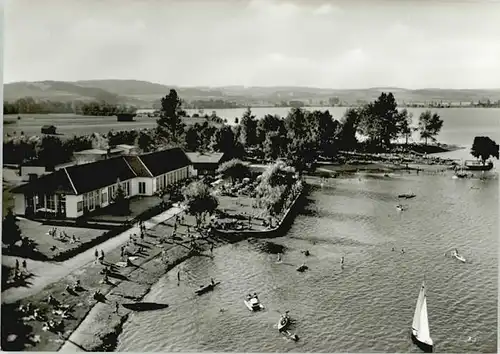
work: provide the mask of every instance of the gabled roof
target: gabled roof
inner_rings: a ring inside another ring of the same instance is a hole
[[[164,150],[142,155],[139,155],[140,160],[144,163],[145,166],[152,174],[155,177],[191,164],[189,159],[182,149],[178,148],[172,148],[170,149]]]
[[[199,152],[188,152],[186,154],[192,163],[219,163],[222,158],[224,155],[224,153],[218,152],[201,153]]]
[[[125,159],[121,156],[119,157],[102,160],[92,163],[72,166],[65,169],[67,172],[78,194],[82,194],[111,185],[115,184],[117,180],[124,181],[136,177],[135,173]]]
[[[29,183],[17,187],[13,189],[13,193],[42,193],[51,194],[56,192],[68,194],[74,194],[79,195],[115,184],[117,180],[124,181],[137,177],[147,177],[152,178],[191,164],[190,160],[181,148],[175,148],[137,156],[121,156],[90,163],[65,167],[58,170],[53,173],[43,176]]]
[[[49,194],[60,193],[73,195],[77,194],[65,170],[61,169],[49,174],[45,175],[30,182],[25,184],[20,185],[12,189],[12,193],[21,193],[25,194],[38,193],[44,193]]]
[[[139,156],[134,155],[132,156],[124,156],[125,159],[135,173],[137,177],[154,177],[151,173],[140,159]]]

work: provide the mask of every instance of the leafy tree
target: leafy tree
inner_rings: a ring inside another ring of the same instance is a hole
[[[200,141],[199,131],[201,127],[197,122],[194,126],[190,126],[187,130],[185,136],[185,144],[187,151],[197,151],[201,144]]]
[[[473,145],[471,149],[471,154],[476,158],[481,159],[483,166],[487,160],[491,157],[495,157],[499,160],[499,145],[489,137],[481,136],[476,136],[474,139]]]
[[[339,126],[339,122],[333,119],[331,115],[328,110],[323,112],[321,111],[315,111],[310,114],[310,119],[312,120],[311,125],[315,127],[314,129],[315,135],[315,140],[319,149],[324,153],[332,157],[336,151],[335,144],[335,135],[337,130]]]
[[[54,168],[57,164],[69,161],[70,157],[72,156],[72,152],[67,150],[60,139],[54,136],[44,136],[41,141],[40,145],[38,149],[38,160],[49,170]]]
[[[114,209],[117,214],[117,215],[122,216],[129,215],[130,213],[130,203],[128,199],[126,197],[123,189],[121,185],[119,183],[115,197],[113,199],[114,205]]]
[[[427,145],[427,140],[430,139],[433,141],[436,141],[435,136],[438,135],[443,125],[443,121],[437,113],[432,114],[430,110],[426,110],[425,112],[422,112],[419,118],[418,129],[420,132],[420,137],[425,140],[425,145]]]
[[[157,132],[159,136],[170,142],[178,143],[184,133],[185,126],[182,120],[182,101],[178,96],[176,90],[171,89],[168,95],[161,99],[160,117],[157,121]]]
[[[233,153],[236,146],[236,142],[235,135],[231,127],[225,125],[217,129],[213,135],[211,145],[215,151],[223,152],[229,154]]]
[[[257,125],[256,116],[252,114],[251,109],[247,108],[243,115],[239,124],[241,128],[240,136],[240,140],[244,147],[250,147],[256,144],[257,136]]]
[[[408,112],[405,108],[399,113],[401,114],[401,118],[399,122],[399,130],[402,137],[405,138],[405,145],[408,145],[408,140],[410,136],[411,138],[412,132],[416,129],[412,127],[412,120],[413,114]]]
[[[144,152],[150,152],[154,150],[156,146],[156,142],[152,136],[149,132],[141,131],[137,140],[137,143],[140,149]]]
[[[337,137],[339,142],[340,148],[346,150],[354,150],[358,143],[356,136],[362,117],[362,110],[359,108],[348,108],[344,114],[341,120],[341,127],[337,133]]]
[[[362,117],[360,124],[361,132],[368,137],[369,140],[376,145],[381,146],[389,147],[391,143],[391,140],[397,138],[399,131],[400,122],[403,118],[399,111],[397,109],[397,103],[392,93],[382,93],[377,100],[366,105],[362,111]]]
[[[217,172],[223,175],[224,179],[230,179],[234,185],[235,180],[241,180],[249,175],[250,173],[249,167],[240,160],[238,159],[233,159],[224,163],[218,168]]]
[[[263,145],[263,150],[266,157],[274,160],[283,154],[284,146],[283,147],[285,141],[283,137],[276,131],[270,131],[266,136]]]
[[[11,247],[17,242],[21,240],[21,232],[19,227],[17,223],[17,219],[13,212],[11,208],[10,208],[7,213],[3,221],[2,226],[2,243],[9,247]]]
[[[185,201],[187,208],[188,213],[195,216],[197,225],[198,227],[201,223],[201,222],[206,214],[212,214],[216,209],[218,205],[218,201],[217,198],[210,194],[210,191],[207,185],[199,181],[195,181],[197,182],[193,182],[186,187],[183,192]]]
[[[273,132],[277,132],[284,135],[287,133],[286,132],[283,119],[277,115],[273,115],[267,114],[262,119],[258,120],[257,125],[257,144],[263,144],[266,139],[267,134]]]

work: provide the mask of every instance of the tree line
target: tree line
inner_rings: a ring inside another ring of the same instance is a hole
[[[95,101],[89,102],[79,101],[63,102],[48,100],[36,100],[32,97],[26,97],[10,102],[5,100],[3,110],[4,115],[11,114],[39,114],[62,113],[70,113],[91,116],[112,116],[121,113],[135,113],[136,107],[124,105],[118,105],[106,103],[105,101]]]
[[[301,169],[311,164],[318,155],[332,158],[341,150],[364,149],[370,151],[388,151],[397,138],[404,138],[407,143],[414,130],[418,130],[425,143],[434,139],[442,128],[443,122],[437,113],[424,112],[420,115],[417,128],[412,125],[412,116],[404,109],[399,111],[393,93],[382,93],[378,99],[363,106],[347,109],[341,120],[334,119],[328,111],[308,111],[301,108],[292,108],[286,117],[267,115],[258,120],[249,107],[235,126],[225,125],[223,120],[211,119],[187,127],[184,122],[185,113],[182,100],[174,89],[168,94],[161,99],[160,115],[155,129],[109,132],[105,138],[109,147],[121,144],[137,145],[144,153],[171,146],[178,146],[190,151],[212,151],[223,152],[237,158],[252,157],[271,160],[282,158],[288,160],[296,167]],[[92,147],[92,140],[88,137],[76,137],[65,142],[56,137],[47,136],[35,142],[28,139],[16,139],[3,143],[7,163],[15,163],[37,159],[41,162],[61,163],[70,160],[73,152]],[[358,141],[359,133],[367,139],[363,142]],[[45,162],[47,154],[54,157]]]

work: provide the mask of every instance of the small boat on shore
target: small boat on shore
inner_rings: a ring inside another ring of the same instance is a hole
[[[308,269],[308,268],[309,267],[304,264],[303,264],[296,269],[299,272],[303,272]]]
[[[130,310],[139,312],[142,311],[150,311],[168,308],[169,304],[164,304],[148,302],[140,302],[136,303],[128,303],[122,304],[123,307]]]
[[[480,161],[470,160],[466,160],[464,164],[464,166],[467,170],[476,171],[488,171],[492,169],[493,165],[492,161],[488,161],[488,163],[484,164]]]
[[[220,284],[220,282],[212,282],[212,283],[205,286],[201,286],[200,289],[199,289],[194,292],[198,295],[201,295],[213,290],[216,286]]]
[[[430,336],[430,330],[428,321],[427,306],[425,284],[423,281],[422,284],[417,301],[412,324],[411,333],[411,337],[413,342],[421,349],[425,352],[433,352],[433,342]]]
[[[290,324],[290,318],[288,315],[288,313],[286,313],[281,316],[277,326],[280,332],[286,329]]]
[[[247,297],[244,301],[245,304],[250,311],[259,311],[263,309],[264,309],[264,307],[260,302],[257,296],[255,294],[252,296],[247,296]]]

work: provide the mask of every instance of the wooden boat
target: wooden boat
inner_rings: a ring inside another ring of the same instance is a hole
[[[483,164],[482,162],[473,160],[466,160],[464,165],[467,170],[476,171],[488,171],[492,169],[493,167],[493,163],[489,160],[487,164]]]
[[[417,195],[415,194],[410,191],[409,193],[405,193],[401,194],[398,195],[398,198],[402,198],[409,199],[413,198]]]
[[[296,270],[299,272],[303,272],[309,268],[304,264],[300,265],[302,266],[299,266]]]
[[[264,307],[256,296],[252,296],[252,297],[245,299],[244,302],[247,307],[250,311],[258,311],[264,309]]]
[[[138,302],[136,303],[128,303],[122,304],[123,307],[130,310],[135,311],[150,311],[162,309],[166,308],[170,305],[166,304],[165,304],[146,302]]]
[[[213,290],[215,287],[216,286],[220,284],[220,282],[215,282],[215,283],[204,286],[203,286],[199,289],[194,292],[198,295],[201,295]]]
[[[290,323],[290,319],[288,315],[289,314],[284,314],[286,315],[282,315],[279,321],[277,326],[279,331],[283,331],[284,330],[288,327]]]
[[[421,349],[425,352],[433,352],[433,342],[430,336],[430,330],[428,320],[426,295],[425,282],[422,283],[417,301],[412,324],[411,333],[411,337],[413,342]]]

